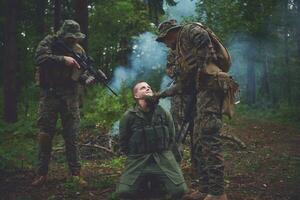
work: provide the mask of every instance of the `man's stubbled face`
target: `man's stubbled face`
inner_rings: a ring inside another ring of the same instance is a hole
[[[144,96],[152,96],[153,94],[153,92],[151,88],[148,84],[149,83],[144,82],[140,82],[142,83],[137,83],[139,84],[135,85],[134,90],[134,97],[135,99],[139,99],[143,97]]]

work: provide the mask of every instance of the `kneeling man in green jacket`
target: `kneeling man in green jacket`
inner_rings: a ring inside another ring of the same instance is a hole
[[[117,195],[121,198],[126,199],[139,199],[150,193],[172,199],[180,199],[187,190],[187,186],[178,163],[177,163],[171,150],[175,142],[174,135],[174,124],[171,115],[164,110],[158,103],[144,97],[154,95],[151,87],[145,82],[139,82],[134,85],[132,90],[134,98],[136,102],[136,106],[126,111],[120,122],[120,146],[121,150],[127,157],[125,167],[116,190]]]

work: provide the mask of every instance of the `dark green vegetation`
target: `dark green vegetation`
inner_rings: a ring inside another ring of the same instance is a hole
[[[35,190],[27,187],[33,177],[33,167],[36,161],[36,124],[38,101],[38,90],[34,82],[34,52],[38,43],[44,36],[57,28],[62,19],[77,19],[88,37],[84,44],[88,49],[88,53],[95,58],[96,63],[111,79],[115,68],[120,65],[128,66],[128,56],[132,50],[132,38],[146,31],[155,32],[152,23],[157,24],[158,19],[162,20],[167,17],[162,11],[162,1],[121,0],[112,1],[108,0],[95,1],[73,0],[62,1],[30,0],[25,1],[3,0],[0,4],[0,60],[1,64],[0,95],[0,151],[1,193],[6,190],[11,194],[15,193],[17,199],[38,199],[43,194],[43,198],[54,199],[76,194],[78,198],[95,199],[102,195],[107,196],[112,191],[121,169],[123,160],[118,157],[103,162],[110,154],[96,148],[82,147],[82,154],[87,155],[91,154],[95,157],[83,159],[84,172],[89,184],[87,190],[79,187],[76,180],[66,180],[66,168],[62,151],[63,144],[59,136],[55,142],[54,160],[48,187]],[[186,21],[199,20],[210,27],[224,42],[231,52],[233,63],[231,72],[240,84],[242,104],[238,106],[238,117],[232,121],[225,121],[232,127],[232,132],[241,138],[249,146],[246,151],[233,150],[232,146],[226,147],[225,157],[228,161],[227,176],[229,196],[233,199],[297,199],[299,184],[299,149],[300,95],[300,17],[299,0],[221,0],[217,1],[197,0],[197,16],[187,18]],[[114,123],[132,103],[130,89],[125,86],[121,89],[119,97],[114,97],[104,88],[100,86],[88,87],[82,110],[82,128],[81,143],[109,133]],[[158,68],[155,76],[148,78],[158,85],[164,72]],[[172,6],[174,1],[166,1]],[[58,133],[62,130],[58,126]]]

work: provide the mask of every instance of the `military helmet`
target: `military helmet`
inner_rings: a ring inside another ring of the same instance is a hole
[[[68,37],[79,39],[83,39],[87,36],[85,34],[81,33],[80,26],[76,21],[72,20],[65,20],[62,25],[58,32],[58,35],[63,36],[65,38],[70,38]]]
[[[178,25],[176,20],[174,19],[169,20],[165,21],[160,24],[159,23],[158,30],[159,33],[158,36],[155,41],[162,42],[167,35],[169,31],[176,29],[181,27],[181,25]]]

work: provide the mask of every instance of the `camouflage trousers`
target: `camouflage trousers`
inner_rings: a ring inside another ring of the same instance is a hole
[[[175,130],[175,138],[178,138],[179,131],[181,127],[182,123],[184,119],[185,110],[186,106],[186,97],[181,95],[176,95],[171,98],[171,105],[170,112],[172,116],[174,122]],[[176,146],[175,144],[172,150],[173,153],[177,162],[180,163],[182,159],[183,151],[182,144],[177,144]]]
[[[62,123],[63,131],[63,137],[65,142],[66,156],[68,163],[70,171],[73,174],[79,172],[81,167],[79,161],[78,151],[77,144],[77,136],[79,132],[80,114],[79,109],[78,92],[73,90],[46,90],[42,89],[40,96],[39,112],[38,125],[39,130],[38,139],[39,148],[38,157],[38,175],[46,175],[48,172],[48,167],[50,160],[52,148],[52,140],[55,134],[56,130],[56,125],[59,115]]]
[[[171,105],[170,112],[172,116],[174,122],[175,130],[175,138],[178,138],[180,133],[181,127],[186,116],[185,117],[187,107],[190,102],[191,104],[191,100],[192,96],[190,95],[176,95],[171,98]],[[180,143],[173,147],[172,151],[175,157],[177,162],[180,163],[182,159],[183,155],[183,145],[184,144]],[[189,130],[187,131],[191,132],[193,129],[193,123],[194,122],[190,123]],[[191,113],[186,113],[189,114],[193,114]],[[192,120],[192,116],[190,116],[191,118]]]
[[[196,115],[194,121],[193,144],[192,161],[199,175],[200,185],[200,191],[214,195],[220,195],[224,193],[224,162],[222,154],[222,144],[220,136],[220,130],[222,126],[221,103],[222,105],[223,98],[219,91],[205,90],[201,90],[197,92]]]

